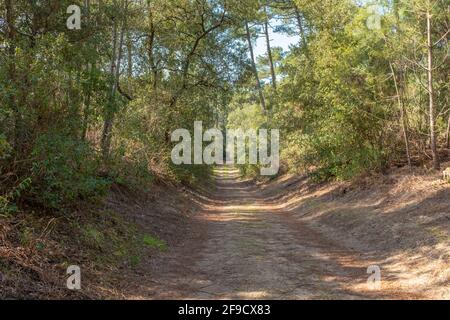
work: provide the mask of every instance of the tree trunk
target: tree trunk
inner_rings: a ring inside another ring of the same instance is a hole
[[[266,39],[267,47],[267,51],[272,80],[272,86],[276,93],[277,90],[277,83],[276,74],[273,61],[272,51],[270,42],[269,29],[269,19],[267,15],[267,11],[265,7],[266,17],[266,19],[264,25],[264,30]]]
[[[15,53],[16,49],[15,42],[16,34],[14,26],[15,24],[15,18],[13,4],[11,0],[5,0],[6,16],[6,21],[8,28],[7,34],[8,44],[8,77],[13,89],[16,85],[16,74]],[[14,116],[13,139],[14,148],[18,153],[21,148],[20,135],[21,137],[21,116],[18,108],[15,94],[10,94],[9,103]]]
[[[117,49],[117,24],[116,20],[114,21],[113,34],[113,51],[111,67],[111,71],[112,81],[109,104],[105,119],[101,143],[103,156],[105,160],[109,157],[111,142],[111,136],[115,115],[115,99],[119,81],[123,47],[125,28],[126,30],[126,13],[125,13],[120,34],[120,38],[118,46],[118,53],[116,53]],[[127,0],[125,2],[125,10],[126,12],[127,5]]]
[[[156,90],[158,85],[158,72],[154,54],[154,50],[156,33],[154,24],[153,19],[152,9],[150,8],[149,7],[150,33],[148,36],[148,54],[150,67],[153,75],[153,89]]]
[[[450,117],[449,115],[448,122],[446,133],[446,148],[450,148]]]
[[[87,137],[87,134],[89,122],[89,116],[90,110],[93,85],[92,86],[94,68],[96,67],[94,63],[89,63],[87,67],[89,71],[89,84],[88,91],[87,91],[84,103],[83,120],[81,138],[82,141],[85,141]]]
[[[245,21],[246,33],[251,58],[252,66],[256,82],[256,87],[258,91],[263,114],[266,114],[267,109],[266,108],[266,104],[265,99],[259,77],[256,65],[251,37],[250,30],[248,25],[248,21]]]
[[[294,2],[294,8],[298,26],[299,28],[300,33],[303,46],[306,51],[308,50],[308,44],[307,46],[306,36],[303,24],[303,20],[300,12],[298,7]]]
[[[133,70],[132,47],[131,35],[130,32],[127,32],[127,56],[128,60],[127,61],[128,77],[131,78],[133,74]]]
[[[400,121],[401,121],[402,128],[404,140],[406,152],[407,157],[408,165],[411,169],[412,165],[411,160],[410,145],[409,141],[407,125],[406,120],[406,112],[405,107],[402,100],[401,95],[397,81],[394,69],[392,63],[390,63],[390,67],[391,69],[395,87],[397,98],[398,104],[400,111],[401,117]]]
[[[84,102],[83,118],[82,125],[81,140],[84,141],[86,140],[87,136],[88,125],[90,108],[92,91],[92,74],[94,69],[94,65],[92,62],[88,62],[86,68],[89,73],[89,85]],[[90,15],[90,11],[91,7],[90,4],[90,0],[85,0],[85,7],[87,18],[88,24],[89,26],[91,22]]]
[[[433,160],[433,167],[436,171],[440,169],[440,163],[439,156],[437,152],[436,129],[436,120],[434,100],[433,74],[433,46],[431,32],[432,34],[431,25],[431,13],[428,9],[427,14],[427,36],[428,66],[427,70],[428,76],[428,82],[429,104],[430,130],[430,141],[431,149]]]

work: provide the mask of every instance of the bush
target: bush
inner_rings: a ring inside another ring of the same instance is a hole
[[[7,141],[5,136],[2,134],[0,134],[0,161],[6,159],[11,155],[12,149],[10,145]]]
[[[33,152],[33,157],[38,160],[33,161],[32,172],[33,182],[32,191],[35,200],[40,203],[45,207],[57,209],[73,205],[77,200],[100,196],[104,195],[111,182],[107,179],[98,177],[97,174],[99,166],[99,158],[94,150],[88,144],[75,140],[68,136],[60,135],[43,135],[36,142]]]

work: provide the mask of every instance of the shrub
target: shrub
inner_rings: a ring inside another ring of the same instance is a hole
[[[0,161],[6,159],[11,155],[12,149],[10,145],[7,141],[5,136],[2,134],[0,134]]]
[[[97,175],[99,164],[99,159],[94,151],[88,144],[75,140],[69,136],[59,135],[44,135],[39,138],[36,143],[33,152],[34,161],[32,169],[33,183],[32,191],[36,200],[46,207],[56,209],[73,205],[77,200],[100,196],[104,195],[111,182],[107,179],[98,177]]]

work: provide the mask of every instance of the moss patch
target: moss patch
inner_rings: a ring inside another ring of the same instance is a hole
[[[154,249],[157,249],[164,252],[167,251],[168,247],[165,241],[159,239],[150,235],[145,234],[143,238],[143,243],[147,246]]]

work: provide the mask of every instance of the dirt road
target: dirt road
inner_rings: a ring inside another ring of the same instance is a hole
[[[215,183],[206,190],[196,190],[156,185],[140,198],[128,190],[118,190],[111,194],[104,212],[120,214],[134,227],[118,227],[108,214],[99,215],[97,219],[107,219],[97,225],[105,227],[104,233],[130,232],[137,243],[143,234],[155,236],[165,244],[164,248],[146,246],[135,260],[125,259],[121,265],[109,265],[106,259],[107,242],[99,242],[79,259],[83,272],[83,291],[75,292],[65,290],[66,278],[65,268],[53,268],[53,278],[46,278],[45,268],[52,270],[51,262],[75,256],[84,246],[76,245],[64,254],[56,239],[48,242],[48,248],[56,248],[50,258],[33,244],[18,250],[19,243],[0,234],[11,262],[19,261],[23,273],[9,272],[0,292],[6,298],[136,299],[444,299],[450,299],[450,187],[437,176],[407,174],[400,172],[381,177],[382,181],[369,180],[367,184],[333,183],[314,184],[306,176],[284,175],[267,183],[259,184],[241,179],[238,171],[230,167],[222,167],[216,170]],[[367,284],[369,266],[379,266],[381,273],[381,287],[373,291]],[[55,236],[67,234],[67,229],[63,228]],[[90,263],[98,255],[98,266]],[[43,221],[43,229],[51,223]]]
[[[199,222],[206,230],[202,236],[194,235],[180,247],[170,251],[157,263],[158,267],[152,277],[154,285],[150,287],[146,286],[143,295],[150,298],[169,299],[353,299],[376,298],[398,298],[402,296],[368,290],[367,281],[368,277],[367,268],[373,263],[358,253],[345,249],[293,217],[294,213],[273,210],[273,204],[263,197],[261,190],[251,183],[239,180],[238,171],[224,167],[217,171],[217,187],[210,198],[204,200],[204,210]]]

